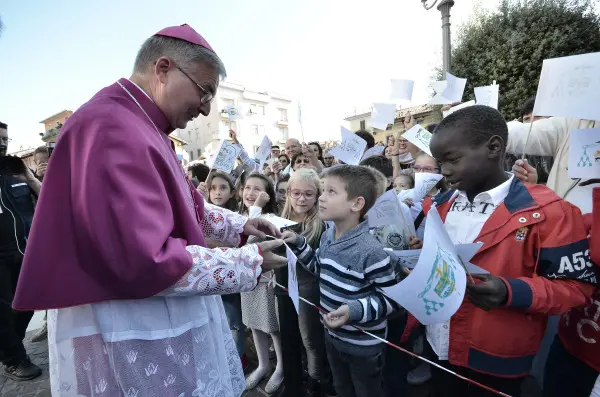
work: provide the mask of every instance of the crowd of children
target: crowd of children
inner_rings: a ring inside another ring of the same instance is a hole
[[[288,284],[286,269],[263,275],[255,291],[222,297],[241,358],[245,360],[244,329],[251,328],[259,365],[246,379],[246,390],[252,389],[272,371],[269,358],[269,336],[278,362],[264,390],[270,394],[284,388],[286,396],[320,395],[359,396],[406,396],[409,384],[419,384],[431,378],[435,396],[487,396],[495,394],[423,362],[410,372],[409,356],[360,331],[356,326],[398,345],[413,349],[452,371],[511,396],[518,396],[541,342],[549,316],[566,314],[546,365],[545,396],[590,395],[600,368],[596,353],[589,354],[598,334],[598,296],[593,294],[597,281],[590,257],[587,229],[579,209],[558,197],[549,187],[520,181],[536,174],[533,168],[525,178],[522,161],[515,164],[516,173],[505,172],[505,156],[508,139],[508,125],[495,109],[476,105],[456,111],[431,128],[431,157],[400,138],[389,139],[383,155],[366,158],[360,165],[326,165],[319,146],[293,154],[289,175],[261,173],[253,166],[234,181],[231,175],[215,171],[198,188],[210,203],[254,217],[271,213],[296,223],[282,231],[285,243],[298,255],[297,277],[300,296],[323,307],[324,315],[302,301],[297,314],[284,289]],[[428,212],[435,205],[454,244],[484,242],[471,261],[489,272],[467,283],[466,299],[447,323],[423,326],[379,289],[399,282],[408,273],[389,249],[421,249]],[[394,189],[400,204],[408,210],[411,236],[401,248],[389,244],[404,225],[391,225],[381,234],[369,227],[366,215],[381,194]],[[444,176],[419,203],[402,195],[414,186],[417,173],[440,174]],[[564,387],[564,374],[585,384],[575,395]],[[592,250],[592,256],[597,262],[599,253]],[[600,224],[597,210],[594,224]],[[589,333],[580,331],[587,325]],[[595,204],[600,195],[596,190]]]

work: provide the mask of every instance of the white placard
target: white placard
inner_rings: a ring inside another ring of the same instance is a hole
[[[415,186],[413,190],[412,198],[413,202],[418,203],[422,201],[426,197],[428,192],[444,177],[440,174],[436,174],[425,172],[415,172]]]
[[[491,107],[497,110],[498,109],[499,93],[499,85],[495,84],[489,86],[475,87],[474,92],[476,100],[477,105],[482,105]]]
[[[283,228],[297,224],[297,222],[292,221],[275,215],[273,214],[262,214],[261,218],[266,220],[273,224],[273,225],[279,229]]]
[[[593,120],[600,120],[600,52],[544,60],[536,97],[533,114],[537,116],[557,116]]]
[[[465,296],[466,282],[466,273],[458,257],[456,248],[445,230],[437,210],[434,206],[428,213],[425,229],[424,246],[416,266],[410,274],[401,282],[391,287],[383,288],[383,293],[398,303],[416,317],[422,324],[427,325],[439,323],[449,320],[461,305]]]
[[[454,102],[448,99],[443,96],[443,93],[448,83],[444,80],[445,81],[433,81],[429,84],[436,93],[433,98],[428,103],[434,105],[439,104],[450,104]]]
[[[472,258],[484,243],[478,242],[479,243],[461,244],[456,245],[457,252],[465,264],[469,272],[476,275],[481,274],[489,274],[488,271],[470,262]],[[421,249],[416,249],[414,250],[396,250],[392,251],[398,258],[402,266],[404,266],[410,269],[414,268],[417,264],[422,251]]]
[[[286,245],[286,255],[288,263],[288,293],[293,303],[297,313],[299,314],[299,293],[297,277],[297,258],[290,248]]]
[[[370,228],[381,226],[390,225],[394,225],[400,228],[407,229],[406,235],[415,235],[414,226],[410,213],[410,209],[398,199],[396,192],[393,189],[386,192],[378,198],[366,215],[367,215],[368,224]]]
[[[379,145],[375,145],[375,146],[365,151],[363,156],[361,159],[361,161],[369,157],[375,156],[379,156],[383,154],[385,150],[385,146]]]
[[[421,126],[422,125],[417,124],[403,134],[401,136],[410,142],[426,153],[431,156],[431,152],[429,147],[432,136],[430,132]]]
[[[213,157],[212,167],[210,168],[220,170],[226,173],[231,173],[234,166],[239,153],[235,145],[224,139],[219,146],[218,150]]]
[[[393,124],[395,119],[396,113],[396,104],[380,103],[373,103],[371,114],[371,119],[368,124],[373,127],[378,129],[385,130],[387,129],[388,124]]]
[[[391,91],[390,98],[393,100],[404,100],[411,101],[412,99],[414,85],[414,81],[410,80],[400,79],[391,79]]]
[[[255,159],[258,160],[260,166],[261,166],[265,163],[267,159],[271,154],[271,143],[268,137],[265,135],[262,140],[260,145],[257,150],[255,155]]]
[[[455,76],[448,72],[446,72],[446,80],[447,84],[443,92],[442,91],[442,96],[454,102],[461,102],[466,84],[467,80],[466,78],[459,78]]]
[[[466,102],[456,106],[452,107],[448,110],[442,112],[444,118],[453,113],[459,110],[463,109],[467,107],[473,106],[476,104],[474,100],[473,100]]]
[[[238,108],[232,105],[229,105],[225,108],[229,118],[231,121],[235,121],[241,118],[243,118],[242,114],[241,109]]]
[[[340,145],[331,149],[329,153],[333,155],[336,159],[351,165],[358,165],[364,153],[367,142],[359,136],[349,131],[349,130],[341,126],[341,134],[342,140]]]
[[[589,179],[600,178],[600,128],[593,129],[573,130],[569,131],[570,139],[568,174],[569,178],[576,178]]]

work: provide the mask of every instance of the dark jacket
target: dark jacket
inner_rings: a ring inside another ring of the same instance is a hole
[[[10,210],[16,218],[18,218],[24,226],[25,234],[25,239],[27,239],[33,221],[34,211],[34,203],[32,191],[26,183],[12,176],[6,175],[0,175],[0,184],[2,205]]]

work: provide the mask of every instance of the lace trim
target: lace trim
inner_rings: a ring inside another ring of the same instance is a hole
[[[208,295],[221,295],[249,291],[255,288],[261,270],[262,258],[256,245],[252,244],[239,248],[223,248],[211,249],[199,246],[189,246],[185,248],[193,256],[193,267],[175,284],[158,295],[165,296]]]
[[[236,246],[240,244],[244,226],[247,220],[244,216],[209,203],[205,202],[202,220],[200,224],[206,239],[216,240]]]

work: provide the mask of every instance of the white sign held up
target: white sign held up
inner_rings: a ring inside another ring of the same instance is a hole
[[[268,137],[265,135],[262,140],[260,145],[257,150],[255,155],[255,159],[259,161],[260,167],[264,164],[271,153],[271,143]]]
[[[454,102],[448,99],[443,96],[443,93],[447,85],[447,81],[431,81],[430,85],[435,92],[434,97],[430,100],[429,104],[450,104]]]
[[[388,124],[393,124],[395,119],[396,113],[396,104],[380,103],[373,103],[371,115],[371,120],[369,121],[369,125],[375,128],[386,131]]]
[[[400,79],[391,79],[391,93],[390,98],[393,100],[404,100],[411,101],[412,99],[414,85],[414,81],[410,80]]]
[[[429,147],[432,136],[430,132],[421,126],[422,125],[417,124],[403,134],[402,133],[402,137],[410,142],[426,153],[431,156],[431,152]]]
[[[478,87],[474,88],[474,92],[477,104],[491,107],[497,110],[498,109],[499,93],[499,85],[493,84],[494,85]]]
[[[213,160],[211,168],[220,170],[226,173],[231,173],[234,166],[239,153],[237,148],[233,144],[226,140],[223,140],[219,146],[219,148],[215,155],[213,156]]]
[[[363,156],[361,159],[361,161],[369,157],[375,156],[379,156],[383,154],[385,150],[385,146],[379,145],[375,145],[375,146],[365,151]]]
[[[429,191],[436,186],[439,181],[444,177],[440,174],[435,174],[427,172],[415,172],[415,186],[413,190],[413,194],[412,198],[413,202],[417,203],[424,199]]]
[[[600,120],[600,69],[600,52],[544,60],[538,87],[533,114],[537,116],[555,116],[593,120]]]
[[[419,320],[422,324],[427,325],[439,323],[446,321],[459,309],[465,296],[466,282],[466,273],[457,254],[456,248],[445,230],[437,210],[434,206],[428,213],[423,248],[417,264],[413,271],[401,282],[391,287],[383,288],[383,293],[405,308]]]
[[[337,159],[347,164],[354,165],[358,165],[364,153],[367,142],[359,136],[349,131],[349,130],[341,126],[341,134],[342,140],[340,146],[332,148],[329,152],[331,154]]]
[[[446,79],[447,84],[443,92],[442,91],[442,96],[453,102],[461,102],[464,92],[467,80],[466,78],[459,78],[448,72],[446,73],[447,81]]]
[[[242,118],[242,113],[241,109],[232,105],[228,105],[225,109],[227,113],[229,118],[231,121],[235,121],[238,119]]]
[[[286,253],[288,264],[288,293],[293,303],[297,313],[299,313],[299,294],[297,276],[297,258],[290,248],[286,245]]]
[[[600,128],[576,130],[569,131],[570,139],[568,174],[569,178],[576,178],[589,179],[600,178]]]

